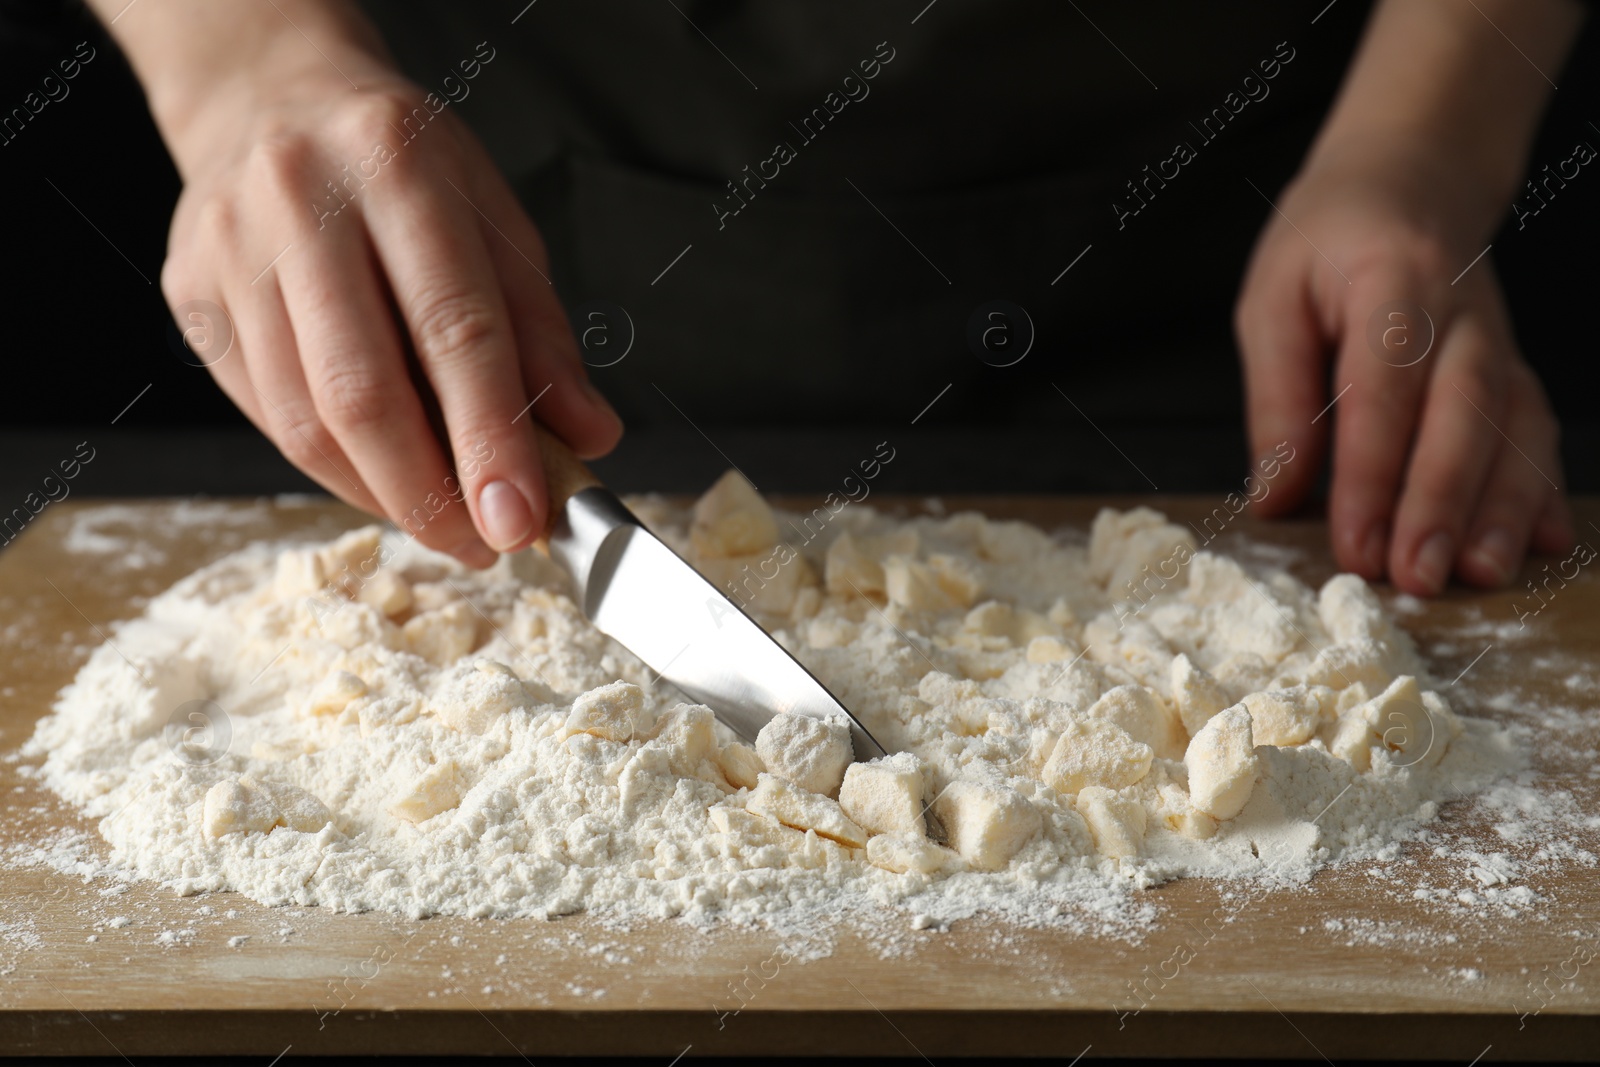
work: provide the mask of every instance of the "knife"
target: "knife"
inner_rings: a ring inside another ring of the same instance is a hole
[[[613,638],[694,701],[705,705],[740,736],[752,742],[761,728],[779,712],[819,717],[844,716],[849,723],[856,761],[885,756],[885,750],[835,696],[723,592],[661,541],[558,440],[537,425],[535,431],[543,460],[551,518],[540,547],[573,578],[582,612],[596,628]]]

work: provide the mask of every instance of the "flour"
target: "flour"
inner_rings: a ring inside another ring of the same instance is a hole
[[[169,558],[165,550],[150,540],[149,531],[152,525],[164,533],[177,533],[233,549],[241,544],[239,531],[261,522],[268,514],[269,504],[265,501],[243,508],[235,501],[211,501],[203,499],[183,499],[152,504],[93,504],[76,509],[60,542],[64,552],[95,557],[95,566],[125,570],[142,570],[162,564]],[[281,494],[272,501],[279,508],[298,508],[312,503],[316,498],[299,494]]]
[[[555,567],[537,558],[523,577],[506,561],[480,574],[375,526],[318,546],[253,544],[179,582],[95,651],[28,744],[46,784],[98,822],[115,870],[190,894],[234,890],[267,904],[424,914],[549,917],[583,911],[617,925],[652,917],[761,925],[825,941],[841,922],[899,911],[903,930],[935,932],[972,915],[1128,937],[1155,914],[1137,890],[1190,875],[1299,884],[1330,862],[1394,858],[1400,840],[1427,836],[1441,804],[1491,788],[1495,804],[1514,809],[1527,739],[1452,708],[1407,637],[1360,579],[1340,575],[1315,592],[1280,570],[1198,551],[1188,533],[1149,509],[1101,513],[1085,546],[971,513],[897,521],[858,505],[833,516],[814,545],[771,544],[806,517],[773,515],[748,487],[725,479],[689,517],[650,497],[632,502],[643,520],[757,616],[897,756],[847,770],[836,754],[842,726],[780,721],[751,746],[584,621]],[[1480,900],[1517,904],[1506,860],[1487,854],[1460,859]],[[155,935],[166,946],[194,936],[186,927]]]

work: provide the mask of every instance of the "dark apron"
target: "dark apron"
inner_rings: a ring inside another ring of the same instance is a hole
[[[947,383],[941,414],[1004,422],[1061,410],[1057,387],[1104,417],[1236,416],[1239,378],[1227,335],[1232,299],[1266,205],[1245,179],[1274,195],[1296,165],[1348,57],[1359,11],[1309,23],[1321,5],[1273,2],[1116,4],[962,2],[870,4],[692,2],[667,3],[523,0],[504,6],[368,4],[410,76],[437,91],[462,60],[494,50],[457,106],[511,178],[549,244],[557,287],[569,309],[599,300],[624,307],[636,334],[627,358],[592,374],[630,423],[674,415],[663,395],[692,417],[720,423],[867,421],[913,415]],[[973,312],[998,299],[1024,308],[1035,338],[1025,360],[1006,368],[976,357],[967,340]],[[1198,151],[1169,183],[1147,182],[1182,139]],[[1266,95],[1202,129],[1205,116],[1238,100],[1246,75]],[[1152,192],[1136,216],[1128,182]],[[1294,53],[1264,82],[1260,64]]]

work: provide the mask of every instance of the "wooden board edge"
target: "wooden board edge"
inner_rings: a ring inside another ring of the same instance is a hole
[[[1006,1011],[1002,1012],[752,1011],[719,1018],[712,1012],[501,1011],[350,1011],[327,1017],[304,1011],[0,1011],[0,1047],[13,1055],[277,1055],[292,1046],[296,1055],[520,1055],[524,1057],[590,1055],[678,1056],[692,1046],[696,1056],[1004,1056],[1101,1057],[1448,1060],[1475,1061],[1492,1049],[1494,1060],[1588,1062],[1600,1044],[1600,1014],[1548,1013],[1522,1021],[1514,1014],[1386,1014],[1239,1012],[1147,1012],[1125,1021],[1112,1012]]]

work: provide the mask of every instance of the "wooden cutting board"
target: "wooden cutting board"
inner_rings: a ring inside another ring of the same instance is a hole
[[[913,952],[889,959],[848,933],[828,959],[781,963],[775,936],[731,929],[705,934],[665,921],[618,933],[580,915],[552,921],[420,920],[261,906],[232,894],[179,898],[143,883],[121,888],[34,869],[0,871],[0,1051],[77,1055],[405,1053],[726,1055],[864,1053],[930,1058],[980,1054],[1257,1056],[1305,1058],[1594,1059],[1600,1038],[1600,928],[1600,872],[1577,864],[1526,883],[1546,901],[1518,919],[1453,920],[1434,906],[1373,889],[1383,865],[1359,864],[1229,910],[1215,882],[1185,879],[1145,892],[1160,916],[1138,944],[971,921],[924,935]],[[328,502],[156,502],[51,504],[0,557],[0,749],[13,753],[114,621],[136,615],[147,598],[198,566],[258,537],[327,536],[364,519]],[[1591,684],[1600,669],[1600,582],[1588,568],[1512,639],[1518,595],[1454,592],[1406,619],[1443,679],[1466,669],[1459,687],[1497,693],[1512,679],[1527,692],[1594,709],[1597,691],[1566,684],[1574,655],[1583,657]],[[0,790],[9,800],[0,845],[11,857],[71,829],[87,834],[104,854],[94,827],[62,806],[14,758],[0,764]],[[1332,573],[1321,523],[1257,524],[1245,512],[1217,542],[1224,549],[1237,538],[1302,550],[1292,570],[1313,583]],[[1046,526],[1085,525],[1104,499],[1007,497],[944,501]],[[1591,732],[1540,772],[1596,811],[1600,711]],[[1197,519],[1218,504],[1210,498],[1140,498],[1181,520]],[[1412,846],[1395,862],[1459,881],[1426,847]],[[1600,499],[1579,503],[1580,529],[1600,546]],[[1456,828],[1470,825],[1459,805],[1442,816]]]

